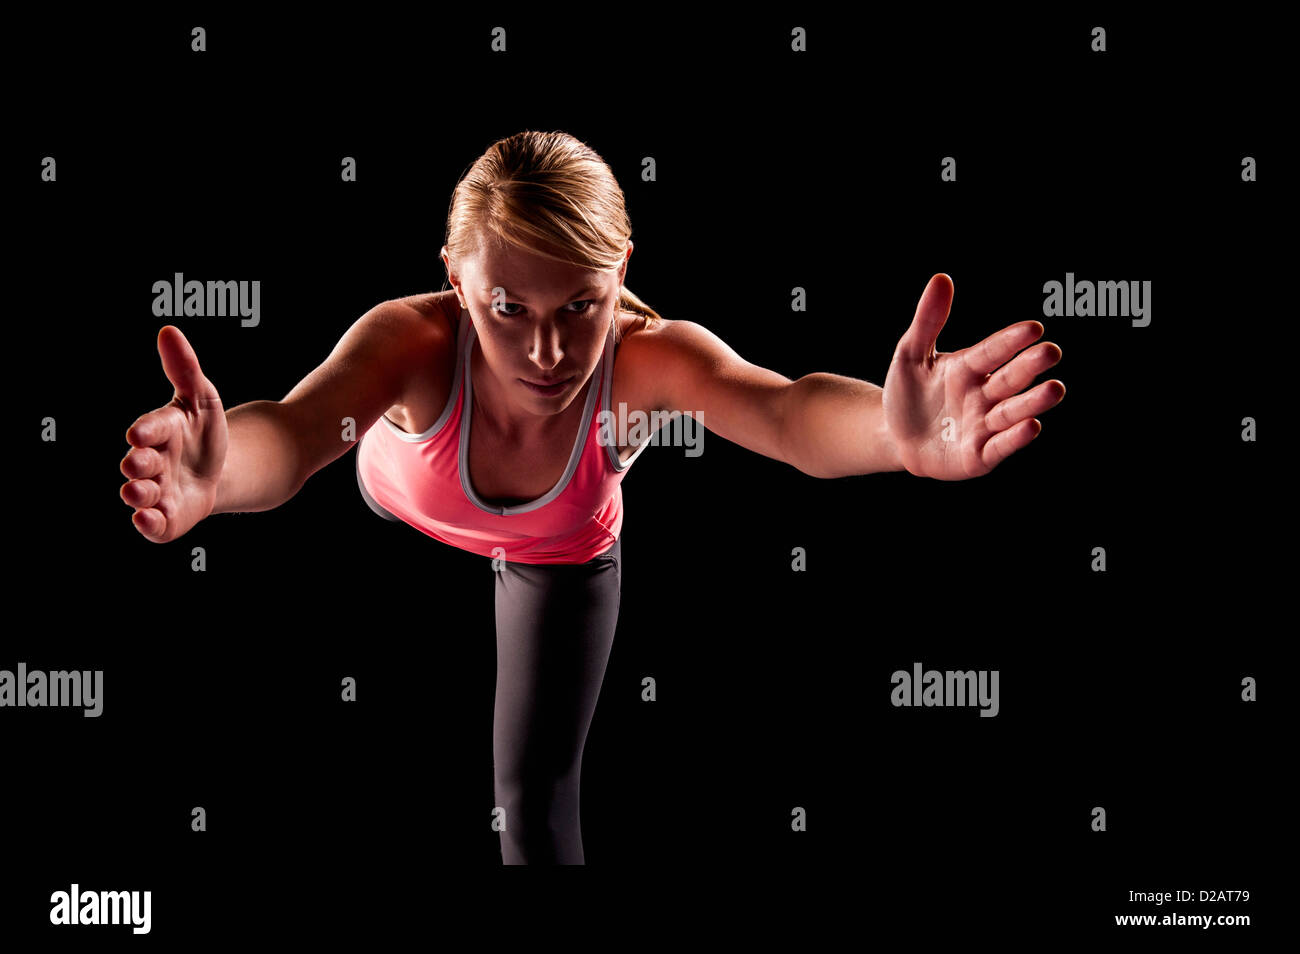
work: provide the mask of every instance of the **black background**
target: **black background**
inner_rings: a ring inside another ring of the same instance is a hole
[[[729,18],[623,10],[522,17],[506,13],[271,20],[214,13],[35,21],[12,29],[17,67],[6,162],[12,259],[6,400],[20,426],[8,479],[11,623],[0,638],[0,668],[104,670],[104,710],[3,710],[4,931],[86,943],[183,944],[277,933],[437,936],[454,925],[489,940],[525,908],[572,932],[615,904],[630,915],[604,942],[665,931],[664,915],[690,917],[693,936],[772,930],[783,915],[807,942],[847,920],[857,936],[1077,937],[1245,944],[1266,932],[1281,781],[1275,748],[1288,671],[1279,661],[1281,564],[1290,553],[1281,505],[1287,293],[1276,26],[1263,19],[1179,25],[1112,15],[933,14],[857,21],[800,7]],[[358,496],[350,452],[274,512],[214,516],[168,546],[145,542],[118,495],[127,426],[172,396],[155,348],[163,323],[182,327],[227,406],[284,396],[376,302],[444,287],[439,252],[452,187],[491,141],[528,128],[566,130],[600,151],[624,186],[636,243],[625,283],[666,317],[703,323],[748,360],[793,378],[821,370],[881,383],[929,276],[949,272],[957,291],[937,349],[955,352],[1018,320],[1039,319],[1065,356],[1048,374],[1069,389],[1035,441],[982,479],[947,483],[892,473],[820,481],[707,433],[702,457],[650,447],[627,476],[620,624],[583,762],[582,819],[587,865],[618,869],[618,879],[502,881],[472,871],[501,864],[490,821],[494,645],[490,562],[377,518]],[[933,669],[999,669],[1002,711],[893,708],[889,675],[918,661]],[[151,286],[178,273],[200,280],[261,280],[261,325],[243,329],[236,318],[155,318]],[[49,894],[76,881],[86,890],[152,889],[154,930],[49,927]],[[1152,320],[1043,317],[1043,283],[1075,279],[1152,282]],[[1251,928],[1115,928],[1114,915],[1249,912]],[[1250,905],[1135,906],[1128,892],[1248,888]],[[1088,50],[1092,26],[1108,27],[1108,53]],[[339,181],[340,157],[357,157],[359,182]],[[793,26],[807,27],[809,53],[788,51]],[[489,52],[494,25],[508,28],[509,53]],[[789,312],[794,285],[808,288],[809,312]],[[342,677],[358,679],[358,703],[339,701]],[[189,51],[194,24],[207,27],[208,52]],[[1259,702],[1240,701],[1242,677],[1259,680]],[[44,156],[57,157],[58,183],[39,181]],[[957,158],[958,181],[939,181],[942,157]],[[190,571],[190,547],[206,548],[207,572]],[[208,832],[189,830],[193,806],[207,809]],[[656,158],[658,181],[640,181],[641,157]],[[643,676],[657,679],[658,702],[640,701]],[[58,442],[39,440],[43,417],[57,419]],[[808,831],[790,831],[792,807],[807,809]],[[1258,160],[1259,182],[1240,181],[1246,155]],[[1108,831],[1091,831],[1092,807],[1106,807]],[[791,572],[792,548],[807,549],[807,572]],[[1257,420],[1258,442],[1240,440],[1243,417]],[[1107,572],[1089,569],[1096,546],[1107,549]]]

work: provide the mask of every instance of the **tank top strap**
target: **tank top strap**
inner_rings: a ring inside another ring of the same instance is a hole
[[[469,317],[467,309],[462,308],[457,319],[457,334],[458,364],[464,360],[468,352],[469,333],[472,322]]]

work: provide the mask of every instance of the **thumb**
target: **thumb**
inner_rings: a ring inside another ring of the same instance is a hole
[[[179,328],[169,325],[161,328],[158,339],[158,348],[165,375],[175,388],[176,396],[192,411],[207,411],[220,408],[220,400],[216,389],[201,371],[195,352]]]
[[[930,279],[920,298],[912,324],[899,342],[896,352],[904,358],[916,361],[926,360],[934,354],[937,338],[948,317],[954,292],[952,280],[946,273],[938,273]]]

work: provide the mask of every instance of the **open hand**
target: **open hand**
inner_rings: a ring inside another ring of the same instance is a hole
[[[945,480],[960,480],[987,474],[1009,455],[1029,444],[1039,433],[1042,425],[1035,417],[1056,405],[1065,395],[1065,385],[1054,378],[1020,394],[1036,377],[1062,359],[1059,346],[1044,341],[1018,354],[1042,335],[1045,327],[1033,319],[1012,324],[971,347],[951,353],[936,353],[935,344],[948,316],[954,292],[951,279],[943,273],[933,275],[922,295],[912,323],[897,345],[884,385],[882,399],[886,422],[904,468],[911,474]]]

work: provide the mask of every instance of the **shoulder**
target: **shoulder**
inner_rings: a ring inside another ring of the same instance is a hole
[[[617,370],[630,393],[640,396],[639,406],[648,411],[667,409],[672,402],[671,396],[683,391],[683,384],[733,369],[744,362],[729,345],[706,327],[690,320],[661,318],[656,321],[648,321],[641,315],[624,312],[619,318],[626,321],[616,360]]]
[[[372,308],[365,318],[373,334],[399,347],[419,363],[427,361],[430,349],[440,349],[455,341],[455,290],[442,293],[430,293],[383,301]]]
[[[655,368],[658,373],[664,374],[687,365],[721,363],[733,356],[734,352],[724,341],[706,327],[693,321],[664,319],[646,323],[641,316],[633,315],[629,329],[635,333],[624,332],[635,364]]]
[[[444,291],[419,294],[390,300],[382,304],[391,307],[398,320],[407,321],[416,332],[422,330],[428,333],[443,333],[452,332],[454,337],[455,322],[459,316],[459,307],[454,288]]]
[[[345,337],[347,348],[359,357],[376,361],[380,367],[400,381],[403,394],[411,378],[431,366],[441,366],[442,359],[454,350],[456,337],[454,327],[447,313],[442,299],[431,295],[420,295],[382,301],[372,307],[354,324]]]
[[[780,419],[784,397],[793,381],[784,375],[749,362],[709,328],[691,320],[666,320],[653,323],[654,331],[636,338],[633,379],[636,392],[646,397],[645,409],[664,410],[691,408],[708,415],[721,429],[719,435],[768,455],[772,442],[755,438],[754,408],[759,408],[761,419]]]

